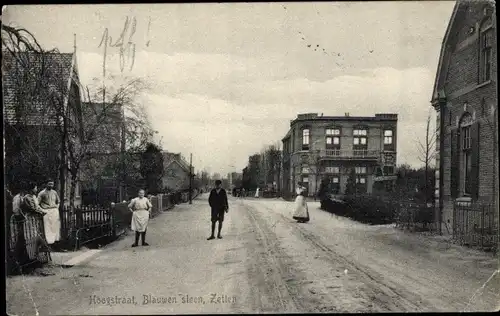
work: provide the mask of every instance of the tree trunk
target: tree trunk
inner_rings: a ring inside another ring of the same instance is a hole
[[[66,168],[67,166],[66,159],[67,161],[66,152],[67,126],[66,122],[66,118],[63,118],[62,134],[61,141],[61,151],[60,155],[61,157],[59,171],[60,193],[60,206],[59,211],[61,219],[62,217],[65,204],[65,198],[66,194],[65,189],[66,185]]]
[[[75,198],[75,194],[77,182],[77,172],[71,172],[71,181],[70,192],[69,203],[70,211],[72,212],[74,209]]]

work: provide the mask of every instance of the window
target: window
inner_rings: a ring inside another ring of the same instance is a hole
[[[357,177],[356,179],[356,183],[361,184],[366,184],[366,178],[364,177]]]
[[[310,137],[310,130],[306,128],[302,130],[302,150],[307,150],[309,149]]]
[[[336,167],[328,166],[329,167],[325,167],[325,172],[328,173],[334,173],[336,174],[340,173],[340,167]]]
[[[365,129],[354,129],[353,134],[353,144],[354,156],[362,156],[366,154],[367,146],[367,130]]]
[[[460,124],[460,136],[461,158],[461,168],[463,176],[462,191],[465,195],[470,195],[472,191],[471,182],[472,160],[472,144],[471,133],[472,117],[468,112],[462,118]]]
[[[392,145],[393,143],[393,131],[391,130],[384,130],[384,145]]]
[[[366,167],[355,167],[355,173],[358,174],[366,174]]]
[[[394,166],[384,166],[383,169],[383,174],[386,175],[393,175],[394,173]]]
[[[336,129],[331,128],[327,129],[326,130],[326,147],[330,149],[335,148],[335,149],[339,149],[340,147],[340,129]]]
[[[340,192],[340,178],[336,176],[331,178],[330,189],[331,187],[331,192],[334,194],[339,194]]]
[[[307,183],[309,182],[309,180],[307,176],[306,176],[302,178],[302,182]]]
[[[491,80],[492,58],[492,50],[493,34],[492,21],[490,17],[487,20],[483,22],[480,31],[480,66],[479,73],[480,77],[479,83],[490,81]]]
[[[326,135],[340,135],[340,129],[326,129]]]
[[[468,195],[471,193],[470,180],[472,166],[471,163],[471,126],[466,126],[461,128],[462,142],[462,153],[463,161],[464,183],[464,194]]]

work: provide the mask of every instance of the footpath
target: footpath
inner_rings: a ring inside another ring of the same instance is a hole
[[[38,275],[16,276],[7,278],[6,308],[9,315],[88,314],[122,314],[209,313],[246,312],[235,307],[235,296],[238,292],[238,284],[243,284],[245,272],[240,265],[231,265],[227,267],[228,262],[244,262],[244,254],[236,249],[238,241],[230,236],[231,216],[225,223],[228,238],[209,242],[210,214],[205,196],[200,196],[191,204],[181,204],[151,220],[147,235],[148,247],[131,248],[134,236],[130,234],[101,249],[57,254],[53,265],[46,269],[46,276]],[[72,267],[64,268],[55,264],[72,261]],[[227,252],[227,248],[235,251]]]

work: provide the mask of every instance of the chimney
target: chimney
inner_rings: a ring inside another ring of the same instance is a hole
[[[348,117],[349,117],[349,112],[345,112],[345,116]]]

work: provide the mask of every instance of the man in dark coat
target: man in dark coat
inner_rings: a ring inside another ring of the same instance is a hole
[[[209,197],[209,204],[211,208],[211,220],[212,224],[211,229],[211,234],[208,240],[216,239],[214,235],[215,229],[215,225],[218,220],[219,223],[218,230],[218,234],[217,238],[221,239],[222,238],[221,234],[222,224],[224,220],[224,213],[228,213],[228,203],[227,194],[225,190],[221,186],[222,182],[219,180],[215,180],[215,188],[211,190]]]

